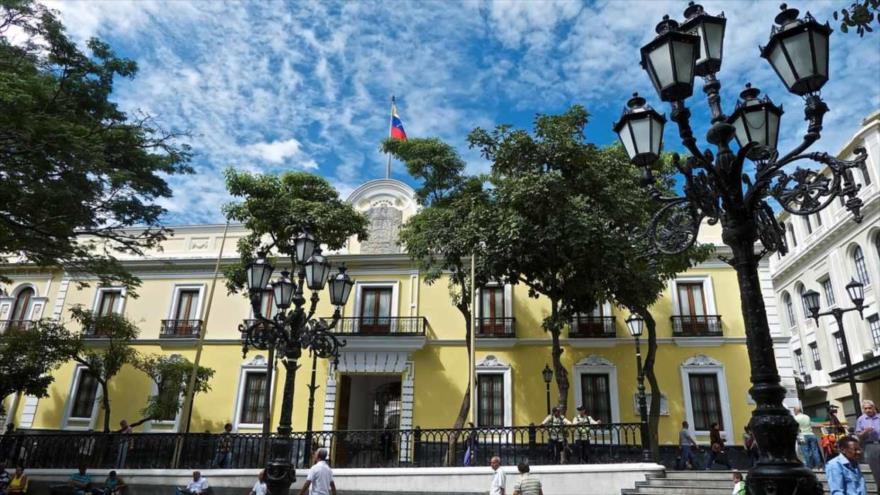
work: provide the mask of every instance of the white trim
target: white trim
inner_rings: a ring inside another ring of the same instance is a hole
[[[735,443],[735,437],[733,433],[737,430],[733,427],[732,416],[730,408],[730,399],[727,386],[725,368],[722,363],[703,354],[696,354],[682,363],[680,369],[685,407],[686,419],[691,427],[695,428],[689,379],[690,373],[709,374],[715,374],[718,383],[719,399],[721,404],[722,420],[725,426],[722,433],[728,442]],[[694,430],[695,435],[708,437],[709,430]]]
[[[513,406],[511,366],[504,362],[500,361],[493,355],[487,355],[480,361],[476,363],[476,370],[477,382],[480,375],[503,375],[504,399],[504,426],[512,426]],[[474,420],[475,426],[479,427],[479,421],[478,414],[474,414]]]
[[[492,288],[499,287],[503,287],[504,311],[504,318],[513,318],[512,303],[512,284],[503,284],[496,282],[490,282],[484,285]],[[481,318],[482,298],[482,287],[476,289],[476,300],[477,302],[475,310],[475,314],[476,318]]]
[[[242,403],[247,374],[250,373],[262,373],[267,374],[267,367],[268,363],[262,355],[258,354],[249,362],[241,364],[236,395],[234,402],[234,407],[232,417],[233,432],[238,432],[240,428],[247,429],[261,429],[264,423],[240,423],[241,412],[240,407]],[[270,397],[274,397],[274,380],[267,384],[271,389]]]
[[[701,283],[703,288],[705,302],[706,306],[705,310],[707,315],[717,315],[712,279],[711,275],[682,275],[670,280],[669,285],[671,291],[672,301],[672,315],[677,316],[681,315],[678,297],[678,291],[677,287],[679,283]]]
[[[582,401],[581,393],[582,387],[582,374],[604,374],[608,376],[609,386],[609,395],[611,414],[613,423],[620,423],[620,410],[618,378],[616,365],[612,362],[600,355],[592,354],[577,362],[573,367],[573,378],[575,394],[575,407],[580,406]],[[587,411],[588,415],[592,412]]]
[[[69,430],[94,430],[97,418],[97,414],[102,396],[102,390],[100,384],[96,382],[96,393],[90,418],[77,418],[71,416],[75,398],[80,382],[81,377],[87,367],[82,365],[77,365],[74,371],[74,378],[71,384],[67,397],[67,401],[64,414],[62,421],[62,429]]]
[[[175,284],[173,288],[171,302],[168,313],[167,319],[176,319],[179,300],[179,293],[183,290],[189,290],[196,289],[199,293],[199,297],[196,308],[195,315],[198,317],[194,319],[202,319],[202,310],[204,303],[204,296],[206,285],[205,283],[192,283],[188,284]]]
[[[121,315],[124,310],[124,306],[127,294],[127,289],[123,286],[107,286],[103,287],[98,287],[95,293],[92,306],[92,310],[96,315],[99,308],[100,302],[103,294],[109,292],[119,292],[120,296],[113,309],[113,314]]]

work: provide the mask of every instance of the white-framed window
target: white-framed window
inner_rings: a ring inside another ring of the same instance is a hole
[[[511,320],[512,316],[512,285],[491,282],[482,287],[478,288],[476,296],[478,302],[476,310],[477,326],[477,334],[483,336],[508,336],[513,329]]]
[[[83,366],[77,366],[68,397],[68,402],[65,413],[63,428],[75,430],[86,430],[94,428],[95,420],[99,405],[101,393],[98,381],[92,375],[87,372],[87,368]]]
[[[670,282],[673,302],[673,335],[697,336],[706,335],[722,335],[721,323],[716,309],[712,279],[709,275],[687,275],[678,277]]]
[[[148,422],[144,425],[145,431],[174,432],[178,431],[181,411],[181,407],[178,407],[174,415],[169,417],[155,419]],[[155,382],[151,381],[151,396],[155,397],[161,393],[177,397],[178,404],[182,404],[183,395],[179,389],[172,384],[165,385],[166,389],[160,391],[159,387]],[[181,359],[180,354],[172,354],[171,359]]]
[[[812,342],[808,344],[813,365],[813,369],[817,370],[822,370],[822,365],[820,355],[818,349],[817,342]]]
[[[376,334],[394,333],[398,331],[396,319],[399,313],[399,281],[360,282],[356,281],[354,291],[355,296],[354,309],[356,321],[353,333]]]
[[[202,306],[204,299],[205,284],[180,284],[173,287],[171,306],[169,307],[168,320],[163,329],[163,333],[181,336],[197,336],[201,330],[201,324]]]
[[[106,316],[112,314],[122,314],[124,302],[126,292],[124,287],[98,287],[93,306],[93,311],[96,316]]]
[[[782,300],[785,308],[787,320],[790,328],[796,328],[797,321],[793,304],[790,294],[787,292],[782,293]]]
[[[874,349],[880,348],[880,317],[878,314],[874,314],[867,317],[866,320],[868,321],[870,334],[871,336]]]
[[[821,283],[825,297],[828,307],[832,307],[836,306],[836,300],[831,279],[829,275],[821,281]]]
[[[685,405],[686,418],[695,431],[697,435],[708,436],[710,425],[715,422],[719,423],[720,429],[729,441],[734,438],[733,433],[732,416],[724,366],[721,362],[702,354],[698,354],[684,361],[681,367],[681,375]]]
[[[606,423],[620,423],[619,395],[617,369],[613,362],[599,355],[591,354],[580,360],[573,367],[572,373],[576,402],[575,406],[585,406],[589,415]]]
[[[266,387],[274,387],[267,381],[267,363],[262,355],[256,355],[253,360],[241,366],[238,387],[233,414],[234,419],[233,424],[234,431],[241,429],[258,429],[262,427],[267,406],[266,401]]]
[[[485,358],[476,363],[477,402],[476,427],[511,426],[513,408],[511,366],[499,360],[493,355],[487,355]]]
[[[805,304],[804,305],[804,300],[803,296],[805,292],[805,288],[802,284],[798,284],[797,288],[796,288],[798,295],[799,300],[805,320],[808,322],[812,320],[812,314]]]
[[[795,349],[794,352],[795,358],[795,362],[797,367],[797,371],[802,375],[806,373],[805,362],[804,363],[803,353],[801,349]]]
[[[842,365],[846,362],[846,358],[845,354],[843,338],[842,334],[840,330],[833,333],[833,338],[835,343],[835,347],[838,354],[839,361]]]
[[[855,277],[859,282],[866,286],[870,285],[871,282],[863,252],[860,246],[856,245],[853,250],[851,255],[854,269]]]

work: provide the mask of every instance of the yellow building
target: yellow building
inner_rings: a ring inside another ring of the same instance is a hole
[[[413,190],[402,182],[386,179],[368,182],[350,194],[349,201],[371,219],[370,241],[354,242],[329,258],[335,263],[345,261],[356,284],[337,330],[346,341],[337,370],[328,375],[328,363],[319,360],[314,428],[320,430],[398,427],[449,428],[456,419],[469,372],[462,317],[450,302],[446,283],[424,284],[418,268],[396,244],[397,227],[417,210]],[[117,287],[78,287],[77,281],[66,273],[41,271],[24,265],[3,268],[12,281],[0,296],[0,319],[3,325],[42,318],[67,319],[72,305],[122,313],[138,324],[142,332],[135,345],[141,352],[175,354],[194,360],[198,332],[207,332],[202,364],[215,370],[210,392],[196,396],[190,430],[218,432],[227,421],[239,432],[260,432],[266,374],[266,354],[252,350],[243,358],[238,325],[252,313],[245,295],[228,295],[221,279],[210,301],[213,270],[222,240],[223,225],[177,226],[161,250],[125,263],[143,282],[136,299]],[[660,433],[661,444],[675,444],[681,421],[687,419],[701,441],[708,441],[708,424],[718,420],[730,443],[740,444],[753,404],[749,396],[749,368],[735,272],[719,259],[712,259],[672,280],[660,301],[651,310],[658,323],[659,348],[656,370],[664,396]],[[550,359],[550,340],[540,326],[549,309],[546,301],[529,298],[525,287],[504,285],[481,288],[476,360],[479,389],[478,426],[538,424],[546,415],[545,388],[541,372]],[[586,405],[591,416],[606,422],[637,422],[635,352],[620,309],[606,304],[593,315],[582,317],[563,333],[563,362],[570,374],[569,406]],[[75,430],[102,429],[98,387],[70,362],[56,372],[47,398],[9,397],[5,399],[11,418],[20,428]],[[112,424],[138,419],[148,397],[155,392],[147,376],[128,366],[110,384]],[[762,266],[766,302],[777,348],[779,366],[793,404],[796,396],[787,336],[781,334],[775,312],[777,307],[766,266]],[[305,358],[297,375],[294,405],[294,431],[305,430],[310,362]],[[245,233],[241,227],[231,225],[222,256],[227,263],[234,259],[236,241]],[[145,423],[144,432],[180,431],[183,419]],[[275,399],[271,417],[273,431],[279,419],[283,373],[272,379]],[[718,254],[724,255],[718,228],[704,225],[700,240],[719,245]],[[317,314],[329,317],[333,310],[324,294]]]

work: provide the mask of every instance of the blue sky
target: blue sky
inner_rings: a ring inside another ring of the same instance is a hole
[[[125,110],[148,112],[169,129],[191,132],[196,175],[171,178],[175,197],[165,202],[169,224],[221,222],[220,206],[228,200],[220,172],[227,167],[273,173],[291,169],[311,171],[329,179],[344,197],[362,182],[384,176],[385,160],[377,146],[388,133],[389,97],[394,94],[409,137],[439,137],[458,147],[471,172],[486,171],[489,165],[465,145],[466,134],[474,127],[508,123],[529,129],[535,114],[560,112],[575,102],[584,105],[592,115],[586,132],[590,141],[604,145],[616,139],[610,128],[631,92],[640,91],[660,111],[668,114],[638,64],[639,47],[653,37],[655,24],[666,14],[681,20],[686,1],[506,1],[288,2],[82,1],[48,1],[47,5],[60,11],[69,32],[79,41],[95,35],[109,42],[118,53],[136,60],[141,68],[137,79],[119,82],[113,97]],[[786,150],[798,142],[805,129],[801,98],[788,94],[758,50],[758,44],[766,44],[779,2],[774,0],[707,1],[701,2],[710,13],[724,12],[728,19],[724,62],[719,77],[723,85],[724,107],[729,114],[744,83],[751,82],[784,108],[780,148]],[[788,2],[833,24],[831,78],[822,93],[832,111],[826,116],[824,139],[813,149],[837,152],[871,111],[880,108],[880,34],[841,34],[830,15],[849,1]],[[698,137],[705,135],[707,109],[699,83],[690,101]],[[394,163],[392,177],[412,183],[401,163]],[[677,143],[675,127],[668,125],[665,142],[673,146]]]

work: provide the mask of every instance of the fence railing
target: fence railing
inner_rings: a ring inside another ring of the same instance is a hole
[[[174,319],[172,320],[161,320],[160,338],[180,338],[184,339],[189,338],[198,338],[201,332],[202,320],[180,320]]]
[[[500,456],[504,464],[515,464],[524,459],[533,464],[639,462],[641,458],[640,423],[621,423],[592,425],[588,427],[568,426],[557,427],[537,426],[461,429],[430,429],[329,431],[312,433],[312,449],[323,447],[329,449],[331,464],[341,468],[388,467],[429,467],[475,465],[487,465],[492,456]],[[74,468],[81,464],[98,469],[124,468],[135,469],[206,469],[214,467],[235,468],[260,468],[259,452],[263,439],[259,434],[230,434],[231,456],[218,455],[223,434],[136,433],[132,434],[76,433],[31,431],[0,436],[0,456],[10,465],[21,464],[29,468]],[[287,440],[272,434],[268,439],[270,453],[273,443],[291,441],[291,462],[298,467],[308,466],[306,432],[296,432]],[[179,451],[179,465],[173,466],[175,451]]]
[[[341,318],[332,332],[339,335],[368,336],[375,335],[384,336],[422,336],[426,334],[427,320],[424,316],[382,317],[347,317]],[[327,317],[325,321],[331,321]]]
[[[476,320],[476,337],[496,337],[511,338],[515,337],[515,318],[511,317],[478,317]]]
[[[614,338],[616,335],[615,320],[615,316],[603,316],[581,315],[573,318],[569,338]]]
[[[722,336],[721,315],[678,315],[671,317],[673,328],[673,335],[686,337],[695,336]]]

